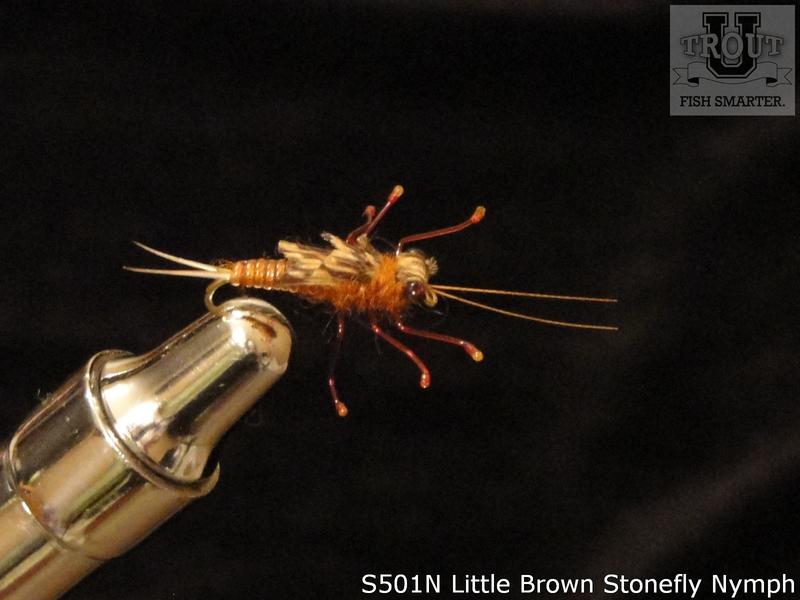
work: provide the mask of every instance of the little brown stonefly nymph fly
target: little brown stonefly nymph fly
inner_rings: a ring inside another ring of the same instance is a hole
[[[459,232],[481,221],[486,210],[479,205],[468,220],[453,226],[403,237],[391,253],[380,252],[371,243],[371,237],[377,226],[404,192],[399,184],[390,193],[386,203],[378,213],[372,204],[364,210],[365,222],[342,239],[329,233],[320,235],[328,246],[318,247],[282,240],[278,242],[277,251],[284,258],[258,258],[212,265],[177,257],[136,242],[139,247],[162,258],[191,268],[177,270],[124,267],[131,272],[212,279],[205,292],[205,304],[209,311],[216,312],[218,308],[213,301],[214,292],[223,285],[287,292],[297,295],[315,304],[328,305],[336,317],[337,329],[328,374],[328,384],[335,409],[339,416],[345,417],[349,411],[339,396],[335,381],[335,370],[345,331],[346,316],[365,315],[373,332],[408,357],[420,370],[420,387],[428,388],[431,380],[428,368],[412,350],[385,331],[382,325],[387,322],[401,333],[459,346],[475,361],[481,361],[484,355],[470,342],[447,335],[416,329],[407,325],[405,319],[412,305],[436,306],[439,296],[511,317],[557,326],[593,330],[616,330],[616,327],[550,320],[499,308],[452,294],[457,292],[590,302],[616,303],[615,299],[522,292],[436,284],[429,281],[438,271],[437,261],[416,249],[405,249],[408,244]]]

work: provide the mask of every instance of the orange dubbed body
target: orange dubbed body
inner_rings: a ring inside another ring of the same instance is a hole
[[[155,274],[185,276],[213,280],[206,290],[205,303],[211,313],[219,309],[213,302],[213,293],[223,285],[288,292],[312,302],[330,307],[336,316],[337,330],[328,376],[328,384],[336,412],[343,417],[349,411],[339,397],[335,382],[334,373],[345,330],[345,318],[354,315],[365,316],[373,332],[408,357],[420,370],[420,387],[427,388],[430,384],[430,373],[416,353],[385,331],[379,322],[385,322],[404,334],[459,346],[475,361],[481,361],[484,355],[470,342],[443,334],[415,329],[403,322],[413,304],[435,306],[440,296],[499,314],[556,326],[612,331],[615,327],[550,320],[506,310],[457,296],[453,291],[547,299],[615,303],[614,299],[532,293],[432,284],[429,279],[438,271],[436,261],[417,250],[404,250],[405,244],[456,233],[482,220],[486,210],[479,205],[469,219],[457,225],[402,238],[392,253],[379,252],[369,240],[376,226],[404,192],[401,186],[395,186],[380,213],[371,205],[364,212],[367,221],[343,239],[327,233],[321,235],[327,246],[315,246],[280,240],[277,249],[282,258],[262,258],[237,261],[215,266],[174,256],[137,243],[147,251],[192,269],[173,269],[127,268],[133,271]]]
[[[404,284],[399,283],[397,279],[397,259],[392,256],[382,256],[372,279],[363,282],[355,280],[345,281],[335,286],[299,286],[292,291],[311,302],[327,304],[337,313],[341,312],[351,314],[379,314],[392,320],[397,320],[405,313],[409,305],[409,301]]]

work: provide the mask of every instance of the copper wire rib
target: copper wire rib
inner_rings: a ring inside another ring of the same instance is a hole
[[[287,259],[274,259],[260,258],[237,261],[229,265],[230,273],[229,283],[234,286],[248,287],[252,288],[269,289],[276,287],[285,277],[287,269]]]

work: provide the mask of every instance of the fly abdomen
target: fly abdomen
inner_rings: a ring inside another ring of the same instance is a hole
[[[286,276],[287,264],[287,259],[276,259],[260,258],[237,261],[228,266],[230,273],[229,283],[234,286],[267,289],[278,288]]]

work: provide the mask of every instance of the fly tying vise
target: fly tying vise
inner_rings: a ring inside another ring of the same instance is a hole
[[[412,350],[384,330],[379,321],[388,322],[401,333],[459,346],[476,362],[483,360],[483,353],[470,342],[447,335],[413,328],[404,322],[412,305],[436,306],[439,296],[478,308],[516,318],[562,327],[597,330],[616,330],[617,327],[550,320],[499,308],[453,294],[458,292],[573,301],[613,303],[617,299],[559,295],[434,284],[429,281],[438,269],[436,260],[418,250],[404,248],[410,243],[457,233],[481,221],[485,214],[484,207],[478,206],[469,219],[456,225],[403,237],[391,253],[380,252],[371,243],[370,239],[377,226],[404,192],[400,185],[394,187],[380,212],[371,204],[364,211],[365,222],[342,239],[329,233],[322,234],[326,247],[311,246],[283,240],[278,242],[277,251],[283,257],[251,259],[212,265],[178,257],[135,242],[143,250],[191,269],[161,269],[123,267],[133,272],[211,279],[205,294],[205,305],[212,314],[219,310],[213,301],[214,292],[224,285],[294,293],[311,302],[330,306],[336,318],[337,329],[328,372],[328,386],[338,416],[346,416],[349,410],[339,397],[335,380],[335,371],[345,331],[346,317],[355,314],[365,315],[373,332],[408,357],[420,370],[420,387],[427,388],[430,384],[429,369]]]

